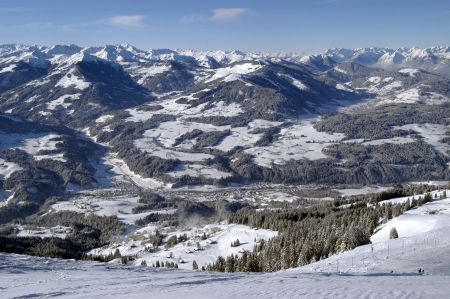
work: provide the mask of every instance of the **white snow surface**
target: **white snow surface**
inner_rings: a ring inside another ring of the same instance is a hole
[[[171,70],[171,66],[163,63],[159,64],[157,64],[149,66],[144,66],[136,64],[132,64],[130,65],[124,64],[124,66],[129,66],[126,68],[130,74],[133,78],[137,79],[137,83],[141,84],[145,84],[148,79],[154,76]]]
[[[50,228],[29,228],[19,225],[15,227],[18,231],[17,236],[22,237],[37,237],[44,238],[55,237],[64,239],[72,230],[70,227],[62,226],[57,226]]]
[[[83,90],[89,87],[91,84],[75,74],[74,71],[76,70],[72,69],[59,80],[56,85],[57,87],[60,86],[64,88],[68,88],[71,87],[75,88],[79,90]]]
[[[446,131],[450,128],[447,126],[436,124],[424,123],[426,124],[409,124],[401,126],[394,127],[394,129],[412,130],[417,132],[423,137],[424,141],[431,145],[438,151],[447,156],[448,155],[449,147],[448,145],[442,142],[442,140],[446,135]]]
[[[371,238],[372,243],[383,242],[389,240],[390,230],[395,227],[400,238],[415,236],[435,230],[446,228],[450,228],[450,198],[434,201],[408,211],[398,217],[392,219],[387,223],[381,226],[375,234]],[[405,198],[393,199],[385,202],[400,203],[406,201],[409,197],[403,197]],[[433,199],[436,193],[439,197],[442,193],[442,191],[432,192]],[[448,197],[450,197],[450,190],[447,190]],[[413,196],[416,199],[420,196]],[[423,199],[423,194],[421,195]]]
[[[175,177],[180,177],[186,175],[193,177],[204,177],[208,178],[217,179],[223,178],[231,176],[231,174],[208,166],[196,164],[185,164],[179,166],[174,170],[166,173],[169,175]]]
[[[164,183],[152,178],[145,178],[140,175],[133,172],[123,160],[119,158],[114,154],[109,154],[100,162],[103,162],[99,165],[96,165],[96,178],[100,183],[100,187],[109,187],[111,181],[126,181],[138,186],[144,189],[157,189],[163,187]]]
[[[153,156],[159,157],[163,159],[178,159],[181,161],[199,162],[205,160],[209,158],[213,158],[213,156],[209,154],[199,153],[193,153],[178,151],[173,150],[164,148],[157,145],[153,138],[148,138],[144,137],[136,140],[134,142],[135,147],[145,152],[149,153]]]
[[[77,93],[79,94],[69,94],[61,96],[55,100],[52,101],[47,103],[47,109],[50,110],[54,110],[59,106],[60,106],[67,109],[68,108],[71,106],[71,102],[67,103],[66,100],[76,100],[80,98],[81,94]]]
[[[272,163],[279,164],[283,164],[291,160],[299,160],[303,159],[316,160],[328,157],[321,151],[328,146],[337,143],[344,138],[344,134],[339,133],[331,134],[317,131],[313,126],[312,121],[303,121],[289,127],[281,129],[279,139],[268,146],[250,148],[245,150],[248,153],[254,156],[254,161],[259,165],[267,167],[270,167]]]
[[[0,69],[0,73],[5,73],[14,71],[17,66],[16,64],[13,64],[9,65]]]
[[[140,110],[137,108],[132,108],[127,110],[131,116],[126,119],[126,121],[137,122],[142,122],[150,119],[154,114],[168,114],[177,116],[178,120],[194,117],[220,116],[229,117],[236,116],[244,112],[243,111],[240,105],[236,103],[227,103],[220,101],[216,103],[211,103],[212,107],[207,107],[208,102],[193,107],[188,103],[177,103],[178,99],[185,98],[192,100],[197,99],[196,93],[186,96],[178,96],[174,98],[166,99],[152,102],[151,106],[161,105],[163,108],[156,111],[150,111]],[[206,89],[202,91],[209,91]]]
[[[382,192],[390,189],[389,187],[375,186],[363,186],[365,187],[357,188],[333,189],[337,191],[343,195],[341,196],[349,196],[360,195],[376,193]]]
[[[173,121],[165,122],[161,123],[157,128],[148,130],[143,133],[145,138],[157,139],[163,146],[167,147],[171,147],[174,145],[176,138],[181,136],[194,130],[201,130],[206,132],[213,131],[224,131],[231,128],[228,126],[216,126],[209,124],[198,123],[182,121],[183,120]]]
[[[323,272],[313,271],[309,268],[270,273],[213,273],[197,271],[160,269],[148,267],[139,267],[55,259],[6,254],[0,254],[0,285],[4,298],[60,297],[67,298],[191,298],[319,298],[431,298],[447,298],[450,291],[448,270],[450,266],[448,262],[441,262],[440,257],[447,261],[448,243],[440,248],[421,248],[421,252],[410,250],[399,259],[395,256],[392,248],[390,260],[380,255],[380,265],[373,267],[366,266],[368,273],[341,272],[336,270],[336,262],[330,260],[330,266]],[[417,269],[421,264],[437,267],[440,261],[441,273],[430,275],[416,275]],[[352,252],[352,257],[362,265],[361,259],[365,256],[366,265],[370,252],[370,247],[360,252]],[[409,271],[389,273],[391,268],[402,266]],[[344,268],[344,258],[348,256],[340,255],[340,269]],[[421,257],[416,264],[409,260]]]
[[[420,70],[412,68],[405,68],[398,71],[398,72],[409,75],[409,76],[414,77],[415,75],[416,74],[420,72]]]
[[[115,116],[111,115],[105,114],[107,115],[103,115],[96,119],[96,123],[103,123],[107,121],[112,119]]]
[[[240,79],[241,75],[251,73],[256,71],[262,67],[263,66],[259,64],[249,63],[241,63],[243,64],[238,64],[231,66],[217,69],[214,74],[213,76],[212,76],[207,80],[204,82],[210,82],[215,80],[224,78],[224,81],[227,82],[234,81]]]
[[[47,150],[57,150],[57,145],[61,142],[54,139],[61,137],[60,135],[49,133],[51,134],[46,135],[30,133],[31,134],[5,134],[0,132],[0,148],[15,148],[20,149],[24,151],[33,156],[35,160],[50,159],[59,161],[64,162],[66,161],[62,153],[40,154],[40,151]]]
[[[342,84],[338,83],[340,84],[336,84],[336,89],[338,89],[351,92],[354,91],[346,84]]]
[[[0,159],[0,179],[3,180],[7,179],[14,172],[23,169],[17,164],[12,162],[8,162],[5,160],[1,158]]]
[[[388,143],[391,144],[401,144],[412,143],[416,141],[412,138],[408,137],[393,137],[391,138],[379,139],[363,142],[362,143],[362,144],[367,145],[380,145]]]

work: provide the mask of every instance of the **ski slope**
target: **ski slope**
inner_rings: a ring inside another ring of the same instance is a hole
[[[2,298],[47,298],[51,297],[70,298],[194,298],[375,298],[447,298],[450,290],[448,273],[444,275],[421,275],[410,273],[371,273],[365,274],[351,273],[304,273],[297,270],[262,274],[238,273],[234,274],[222,273],[195,272],[184,270],[172,270],[91,263],[68,260],[57,260],[24,256],[0,254],[0,285]]]
[[[274,273],[213,273],[209,272],[129,266],[122,265],[42,258],[7,254],[0,254],[0,286],[2,298],[46,298],[51,297],[74,298],[210,298],[413,298],[447,298],[450,293],[450,260],[448,256],[450,248],[450,199],[448,198],[434,201],[413,209],[381,226],[372,239],[372,244],[361,246],[354,249],[302,267]],[[403,236],[400,229],[398,239],[393,240],[373,238],[379,233],[409,216],[414,216],[415,224],[425,223],[432,217],[445,219],[426,229],[419,225],[409,226],[409,233]],[[418,274],[418,268],[425,269],[425,274]]]

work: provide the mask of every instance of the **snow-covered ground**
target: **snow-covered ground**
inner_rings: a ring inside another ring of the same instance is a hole
[[[214,157],[210,154],[198,153],[192,153],[168,149],[158,146],[155,142],[153,138],[144,138],[139,139],[135,140],[134,143],[135,147],[145,152],[151,153],[153,157],[156,156],[165,159],[177,159],[181,161],[199,162]]]
[[[79,90],[83,90],[89,87],[91,84],[75,74],[75,69],[71,69],[66,75],[59,80],[55,86],[60,86],[64,88],[67,88],[72,87]]]
[[[411,124],[400,126],[393,127],[395,129],[410,130],[416,131],[424,140],[426,142],[432,146],[437,150],[445,155],[449,155],[447,153],[449,150],[449,146],[441,141],[446,135],[446,132],[450,127],[438,124],[431,124],[425,123],[427,124]]]
[[[419,235],[431,231],[444,228],[445,227],[450,228],[450,199],[444,199],[431,202],[417,208],[408,211],[398,217],[394,218],[385,224],[378,228],[376,233],[372,236],[371,241],[374,243],[381,242],[389,240],[389,235],[392,228],[397,230],[399,237],[407,237]],[[400,200],[394,201],[395,199],[391,202],[403,202]],[[447,192],[450,198],[450,192],[448,189]],[[440,195],[443,192],[435,193]]]
[[[97,263],[50,259],[16,255],[0,254],[0,286],[3,298],[47,298],[51,297],[72,298],[189,298],[353,298],[447,298],[450,291],[448,265],[443,274],[435,275],[420,275],[409,273],[390,273],[385,271],[366,273],[310,273],[294,270],[275,273],[223,273],[193,272],[185,270],[173,270],[144,267],[126,267],[119,265],[108,265]]]
[[[368,194],[381,192],[390,189],[389,187],[375,186],[363,186],[365,187],[357,188],[353,188],[337,189],[333,189],[335,190],[342,194],[342,196],[350,196]]]
[[[31,134],[8,134],[0,133],[0,148],[15,148],[20,149],[24,151],[33,156],[35,160],[50,159],[59,161],[64,162],[66,161],[62,153],[40,154],[41,151],[53,151],[57,150],[57,146],[60,141],[56,140],[61,135],[54,134],[50,134],[46,135],[30,133]]]
[[[148,130],[143,134],[145,138],[152,138],[158,140],[163,146],[168,147],[172,147],[174,144],[176,139],[187,133],[191,132],[195,130],[201,130],[206,132],[217,131],[222,131],[229,130],[231,126],[216,126],[208,124],[199,123],[182,121],[181,119],[176,121],[166,122],[161,123],[157,128]]]
[[[214,75],[209,78],[206,82],[210,82],[218,79],[222,79],[226,82],[237,80],[241,77],[241,75],[247,74],[256,71],[262,67],[263,66],[259,64],[249,63],[244,63],[242,64],[238,64],[231,66],[217,69],[214,74]]]
[[[193,164],[191,165],[182,165],[178,167],[174,170],[167,173],[169,175],[175,177],[180,177],[184,175],[188,175],[194,177],[204,177],[208,178],[217,179],[223,178],[231,176],[231,174],[226,172],[221,171],[214,168],[203,165]]]
[[[126,223],[134,223],[134,220],[145,216],[148,214],[139,214],[135,215],[131,213],[132,208],[139,206],[138,202],[138,197],[131,197],[127,195],[119,196],[112,198],[109,194],[103,195],[100,190],[95,192],[91,191],[81,193],[72,199],[54,204],[50,207],[56,211],[73,211],[83,213],[94,213],[100,216],[109,216],[116,215]],[[127,219],[131,217],[134,219],[129,220]]]
[[[178,120],[181,120],[192,117],[211,116],[220,116],[229,117],[241,114],[243,111],[239,104],[235,103],[226,104],[225,102],[221,101],[215,103],[211,103],[211,107],[206,103],[191,107],[191,104],[187,103],[180,103],[179,100],[183,98],[189,100],[193,100],[198,99],[197,93],[210,91],[208,88],[203,90],[186,96],[177,96],[173,98],[159,100],[151,103],[150,106],[161,106],[161,109],[154,111],[141,110],[137,108],[133,108],[127,110],[130,115],[126,120],[132,122],[142,122],[150,119],[154,114],[166,114],[178,116]]]
[[[450,190],[446,190],[446,199],[438,199],[408,211],[401,215],[390,220],[385,224],[380,225],[371,239],[372,244],[361,246],[351,250],[300,268],[301,272],[342,272],[347,273],[362,272],[366,273],[377,272],[412,273],[421,267],[431,274],[444,275],[450,275],[450,260],[447,255],[450,250]],[[412,196],[388,200],[380,203],[402,203]],[[398,232],[399,239],[390,240],[388,235],[394,226]],[[431,192],[433,198],[443,194],[443,190]],[[421,194],[413,197],[417,199],[425,194]]]
[[[157,261],[164,262],[177,262],[180,269],[185,269],[192,270],[192,262],[196,261],[199,267],[201,267],[213,262],[220,256],[226,257],[232,254],[240,254],[244,251],[252,251],[255,244],[263,240],[267,240],[277,235],[277,232],[261,229],[254,229],[244,225],[217,223],[185,229],[180,229],[157,227],[154,223],[139,229],[125,237],[121,238],[116,242],[103,248],[94,249],[90,253],[98,255],[107,255],[112,254],[118,249],[122,256],[135,255],[139,257],[132,263],[138,267],[144,259],[149,267]],[[165,249],[163,244],[151,252],[148,249],[153,247],[147,236],[153,234],[157,231],[165,235],[164,243],[172,236],[180,236],[186,233],[188,240],[177,244],[171,248]],[[231,247],[231,243],[235,241],[238,238],[241,246]],[[203,233],[207,235],[208,239],[202,240]]]
[[[82,95],[79,93],[75,94],[72,94],[64,95],[58,98],[57,99],[47,103],[47,109],[50,110],[54,110],[59,106],[68,109],[71,105],[70,101],[68,104],[67,100],[77,100]]]
[[[88,298],[99,297],[132,298],[152,297],[161,298],[354,298],[447,298],[450,291],[450,260],[448,256],[450,249],[450,198],[428,203],[391,220],[372,237],[373,244],[361,246],[354,249],[302,267],[274,273],[215,273],[146,267],[137,267],[144,258],[149,266],[155,260],[162,261],[171,251],[174,259],[179,258],[204,262],[201,258],[212,259],[207,253],[226,255],[231,248],[230,243],[237,237],[242,243],[249,242],[259,237],[270,237],[270,233],[237,225],[219,225],[218,231],[209,238],[218,243],[208,244],[204,239],[201,244],[204,250],[188,253],[184,250],[196,244],[189,245],[181,243],[167,251],[159,251],[142,255],[130,266],[42,258],[5,254],[0,254],[0,286],[3,298],[59,297],[70,298]],[[399,238],[394,240],[375,237],[384,231],[389,231],[393,224],[398,226]],[[134,246],[120,244],[115,248],[120,248],[125,253],[135,250],[139,243]],[[190,233],[199,233],[214,229],[211,225]],[[418,275],[418,268],[424,269],[424,274]],[[180,230],[172,233],[177,234],[184,232]],[[430,226],[431,216],[435,220]],[[402,227],[408,230],[407,235]],[[116,250],[112,248],[104,250]]]
[[[41,238],[56,237],[64,239],[72,230],[70,227],[60,226],[58,226],[50,228],[29,228],[19,225],[15,227],[18,231],[17,236],[22,237],[39,237]]]
[[[328,157],[321,151],[326,147],[335,143],[337,143],[344,138],[344,134],[338,133],[330,134],[323,132],[318,132],[313,126],[312,121],[305,121],[281,130],[279,139],[268,146],[258,147],[254,147],[246,150],[246,152],[254,156],[254,161],[259,165],[267,167],[270,167],[272,163],[282,164],[290,160],[299,160],[304,159],[315,160]]]
[[[5,160],[0,158],[0,179],[2,180],[6,179],[14,172],[22,169],[18,164],[10,162],[8,162]]]
[[[105,157],[103,161],[105,165],[99,165],[105,167],[110,167],[109,171],[110,179],[117,181],[121,181],[125,180],[130,181],[141,188],[146,189],[155,189],[163,187],[164,185],[163,183],[155,179],[151,178],[145,178],[129,169],[128,165],[122,159],[117,158],[115,154],[110,154]],[[102,167],[98,168],[97,174],[101,176]]]

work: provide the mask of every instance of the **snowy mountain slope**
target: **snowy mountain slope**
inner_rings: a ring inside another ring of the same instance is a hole
[[[450,248],[450,236],[449,232],[450,224],[450,200],[448,196],[443,199],[439,199],[408,211],[401,215],[390,220],[385,224],[379,226],[371,238],[371,244],[358,247],[354,249],[302,267],[297,270],[304,272],[328,272],[357,273],[389,272],[398,273],[413,272],[420,268],[425,269],[426,273],[433,275],[447,275],[450,268],[450,262],[447,257],[447,253]],[[404,202],[408,200],[417,199],[424,194],[401,198],[396,198],[380,203],[381,204]],[[392,228],[397,228],[399,239],[390,239],[389,235]],[[443,195],[445,191],[441,190],[430,193],[439,198]],[[450,190],[446,190],[447,195]]]
[[[15,117],[0,114],[0,194],[2,194],[0,204],[0,222],[5,223],[15,218],[27,216],[36,212],[48,197],[63,194],[65,190],[73,185],[91,187],[96,183],[94,176],[94,170],[89,163],[90,156],[100,149],[92,143],[79,137],[76,133],[66,128],[40,124]]]
[[[409,68],[404,68],[397,71],[388,71],[381,68],[368,67],[355,62],[344,62],[326,71],[326,76],[333,78],[341,83],[339,84],[340,88],[348,91],[355,90],[374,95],[376,98],[369,103],[379,105],[408,103],[410,104],[417,103],[431,105],[438,105],[449,101],[450,92],[448,80],[440,76],[422,70]]]
[[[354,298],[358,297],[375,298],[401,297],[414,298],[445,298],[448,293],[449,268],[441,265],[439,274],[430,275],[436,263],[430,263],[430,252],[417,250],[413,253],[407,254],[400,262],[411,259],[413,261],[417,259],[417,263],[410,262],[408,267],[401,268],[390,274],[391,269],[398,269],[399,262],[392,263],[392,259],[385,260],[384,265],[373,268],[367,267],[365,273],[345,272],[336,271],[336,264],[331,261],[330,270],[323,273],[313,272],[302,269],[297,269],[274,273],[260,274],[238,273],[240,274],[196,272],[181,270],[157,270],[153,268],[142,268],[59,260],[0,254],[1,268],[0,273],[2,292],[7,298],[30,296],[77,298],[95,297],[136,298],[147,296],[162,298],[172,298],[182,296],[186,298],[210,298],[212,293],[215,298],[275,298],[323,298],[327,297],[340,298]],[[424,261],[425,275],[417,275],[417,268],[419,261]],[[449,243],[444,250],[437,250],[437,261],[440,257],[445,258]]]
[[[93,296],[139,298],[143,296],[156,296],[162,298],[172,298],[180,296],[188,298],[210,298],[212,293],[217,298],[228,298],[232,296],[238,298],[289,298],[293,297],[312,298],[332,297],[345,298],[365,297],[370,298],[405,297],[410,298],[446,298],[448,291],[449,268],[448,251],[450,247],[449,220],[450,198],[430,202],[391,220],[375,234],[371,244],[358,247],[354,249],[302,267],[273,273],[215,273],[168,269],[159,269],[135,265],[129,266],[41,258],[7,254],[0,254],[0,286],[5,298],[24,296],[61,296],[65,298],[84,298]],[[392,240],[376,237],[384,230],[390,229],[393,225],[398,225],[400,237]],[[442,217],[446,220],[424,229],[429,217]],[[407,218],[415,214],[415,225],[407,224]],[[409,233],[405,235],[398,223],[403,221]],[[394,198],[384,203],[405,201],[406,198]],[[443,194],[443,190],[431,192],[439,197]],[[418,268],[424,269],[426,273],[418,274]],[[135,250],[134,246],[129,246],[129,250]],[[218,246],[221,244],[212,244],[208,246]],[[121,251],[127,246],[123,244]],[[200,251],[196,254],[208,253]]]
[[[207,273],[178,270],[160,270],[137,268],[131,269],[113,265],[105,265],[72,261],[65,261],[0,254],[2,267],[0,272],[2,292],[7,298],[12,298],[29,296],[76,298],[99,297],[130,298],[141,298],[146,296],[162,298],[211,298],[212,294],[216,298],[295,298],[300,296],[304,298],[354,298],[358,297],[381,298],[404,296],[408,298],[445,298],[448,293],[448,275],[428,275],[376,273],[366,274],[336,274],[300,273],[289,271],[271,274],[227,274]]]

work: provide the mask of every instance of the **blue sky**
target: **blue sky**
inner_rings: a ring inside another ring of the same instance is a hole
[[[392,47],[411,46],[426,47],[436,45],[450,45],[450,0],[252,0],[119,0],[0,0],[0,43],[17,43],[50,45],[74,43],[83,46],[128,43],[143,49],[160,48],[207,49],[230,49],[266,51],[318,52],[331,47],[352,47],[383,46]]]

